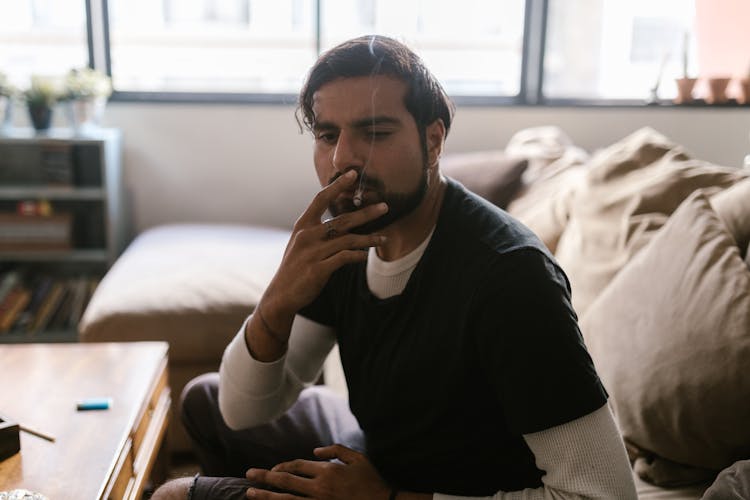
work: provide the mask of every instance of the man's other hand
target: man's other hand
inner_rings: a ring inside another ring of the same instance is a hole
[[[270,470],[260,469],[249,469],[246,474],[247,479],[257,483],[259,487],[247,489],[247,498],[266,500],[296,500],[302,498],[312,498],[318,500],[341,500],[362,499],[385,500],[389,498],[390,488],[383,480],[365,455],[339,444],[315,449],[315,455],[324,461],[295,460],[279,464]],[[336,458],[340,462],[330,462]],[[284,492],[270,491],[271,489]]]

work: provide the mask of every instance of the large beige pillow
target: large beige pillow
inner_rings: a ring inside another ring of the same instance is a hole
[[[731,187],[720,192],[713,196],[710,201],[719,216],[724,222],[740,247],[744,251],[750,242],[750,179],[746,179],[737,183]]]
[[[508,156],[501,150],[466,153],[458,153],[447,155],[441,159],[440,168],[442,173],[458,181],[468,189],[501,208],[505,208],[522,185],[521,178],[529,162],[523,158]]]
[[[717,192],[749,174],[734,168],[722,167],[689,158],[684,148],[650,128],[644,128],[594,155],[589,163],[585,183],[577,189],[569,207],[569,220],[556,248],[556,257],[570,279],[573,305],[580,316],[623,266],[651,239],[681,202],[696,189],[706,189],[708,193]]]
[[[678,464],[717,471],[750,454],[750,277],[750,273],[733,239],[702,193],[695,193],[684,202],[650,243],[613,280],[581,320],[581,329],[598,372],[610,395],[624,437],[629,446]]]

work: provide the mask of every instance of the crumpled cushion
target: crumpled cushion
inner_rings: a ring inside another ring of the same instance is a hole
[[[750,460],[743,460],[735,463],[721,472],[713,483],[705,492],[701,500],[750,500]]]
[[[536,127],[529,127],[518,131],[510,138],[505,148],[506,154],[517,157],[528,158],[529,166],[523,176],[524,186],[534,185],[538,181],[556,174],[560,169],[573,164],[579,164],[587,160],[589,156],[587,152],[574,144],[572,140],[561,128],[554,126],[540,126]]]
[[[703,194],[697,191],[684,202],[652,240],[612,281],[581,319],[581,330],[598,372],[611,397],[620,428],[629,450],[641,450],[635,454],[649,458],[650,479],[657,473],[662,484],[690,482],[685,469],[669,478],[668,468],[654,465],[659,457],[694,468],[718,471],[747,456],[750,451],[750,379],[748,371],[750,356],[750,269],[740,256],[739,248]],[[704,471],[698,471],[695,481],[705,479]]]
[[[286,230],[235,225],[186,225],[158,226],[139,235],[113,265],[96,290],[83,316],[79,329],[81,341],[115,341],[166,340],[170,345],[170,361],[175,362],[218,362],[226,346],[257,303],[280,263],[289,235]]]
[[[524,128],[513,135],[506,146],[505,152],[513,156],[527,158],[529,165],[522,177],[523,186],[506,208],[508,212],[530,228],[554,254],[559,239],[567,224],[570,204],[576,189],[584,179],[586,170],[585,164],[590,155],[581,148],[574,145],[572,140],[558,127],[550,126]]]
[[[703,189],[708,194],[713,194],[748,176],[750,172],[716,165],[690,158],[685,149],[651,128],[643,128],[609,147],[596,153],[589,162],[585,182],[577,188],[570,202],[569,219],[557,245],[555,256],[570,280],[573,305],[580,317],[623,266],[647,244],[681,202],[697,189]]]
[[[718,193],[709,200],[719,216],[726,225],[733,237],[744,254],[744,250],[750,243],[750,179],[745,179]]]
[[[501,150],[448,154],[440,160],[440,169],[442,173],[464,185],[467,189],[482,197],[500,208],[505,208],[516,193],[522,187],[521,178],[529,162],[523,158],[509,156]]]

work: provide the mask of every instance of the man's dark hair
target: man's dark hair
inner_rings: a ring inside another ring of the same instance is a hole
[[[415,120],[423,149],[426,149],[426,127],[438,119],[442,120],[447,134],[450,128],[454,111],[453,104],[438,81],[426,67],[420,58],[405,45],[391,38],[378,35],[367,35],[347,41],[325,52],[311,69],[306,82],[301,91],[296,116],[301,128],[313,129],[315,121],[313,109],[313,96],[323,85],[340,78],[386,75],[404,82],[408,88],[404,100],[405,107]]]

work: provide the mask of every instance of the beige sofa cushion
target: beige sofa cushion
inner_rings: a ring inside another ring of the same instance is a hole
[[[507,156],[502,150],[450,154],[441,159],[440,168],[443,174],[456,180],[462,184],[468,189],[501,208],[505,208],[514,195],[521,187],[521,178],[529,162],[523,158]]]
[[[734,168],[716,166],[702,161],[689,159],[683,148],[652,129],[646,127],[594,155],[590,161],[584,186],[578,188],[570,204],[570,218],[557,246],[556,257],[571,281],[573,305],[580,316],[623,266],[650,240],[680,203],[696,189],[704,188],[709,194],[719,191],[749,174]]]
[[[746,179],[722,191],[713,196],[710,201],[719,216],[724,222],[740,248],[743,250],[743,256],[746,247],[750,244],[750,179]]]
[[[750,356],[750,270],[740,256],[739,249],[703,194],[695,193],[684,202],[646,248],[617,275],[581,320],[581,328],[599,375],[610,394],[623,435],[630,448],[637,448],[646,456],[655,455],[679,464],[716,471],[723,469],[750,452],[750,379],[748,371]]]
[[[589,156],[587,152],[574,144],[571,138],[561,129],[555,126],[542,126],[525,128],[515,133],[508,142],[505,148],[505,153],[515,157],[528,158],[529,166],[523,176],[524,186],[532,186],[542,180],[554,175],[568,166],[585,162]]]
[[[681,487],[669,488],[660,487],[643,480],[633,471],[633,476],[636,488],[637,496],[638,500],[700,500],[711,482]]]
[[[110,269],[92,297],[80,324],[80,336],[83,341],[129,341],[158,339],[169,341],[171,362],[216,363],[224,349],[258,301],[279,264],[289,235],[287,231],[267,228],[213,225],[174,225],[154,228],[139,235]]]
[[[507,211],[534,231],[551,251],[555,251],[559,239],[568,221],[570,203],[576,189],[585,177],[585,164],[589,157],[587,152],[573,144],[572,140],[558,127],[546,126],[523,129],[512,136],[506,147],[506,153],[528,159],[529,165],[522,178],[523,186],[507,207]]]
[[[750,460],[742,460],[723,470],[718,476],[714,482],[705,492],[702,500],[741,500],[750,498]]]
[[[527,226],[541,239],[551,252],[555,252],[560,238],[568,223],[571,203],[576,194],[576,190],[582,186],[585,180],[586,168],[582,165],[571,165],[555,172],[555,174],[537,181],[533,184],[524,188],[521,194],[510,203],[507,208],[508,212]]]

